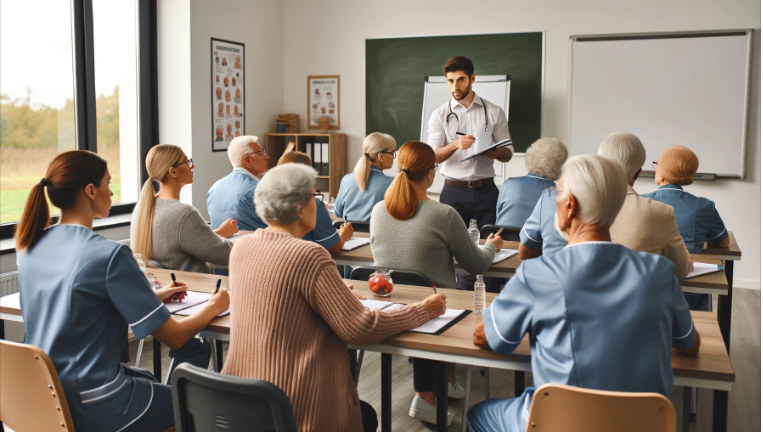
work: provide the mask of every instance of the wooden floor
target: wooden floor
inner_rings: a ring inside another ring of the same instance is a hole
[[[761,292],[757,290],[734,289],[734,308],[732,316],[732,363],[737,377],[729,397],[728,431],[761,431],[761,425],[761,331]],[[393,416],[392,430],[402,432],[435,430],[434,426],[423,423],[408,416],[408,410],[413,397],[412,368],[406,357],[393,356]],[[363,364],[358,390],[361,399],[371,404],[379,415],[381,411],[380,394],[380,354],[367,352]],[[711,414],[712,390],[698,390],[696,421],[690,424],[690,431],[695,432],[711,431]],[[513,398],[514,372],[493,369],[490,374],[491,398]],[[484,400],[484,379],[479,372],[479,368],[475,368],[472,381],[470,406]],[[453,422],[448,431],[461,431],[463,401],[450,400],[450,409],[453,415]],[[682,388],[674,387],[670,398],[676,408],[679,423],[677,431],[681,431],[682,405]],[[152,343],[145,343],[141,367],[152,369]],[[457,365],[458,381],[465,387],[466,366]],[[163,379],[166,375],[169,364],[167,354],[169,349],[165,346],[163,350]],[[131,345],[131,357],[135,359],[138,343],[134,341]],[[525,373],[525,385],[532,385],[531,373]]]

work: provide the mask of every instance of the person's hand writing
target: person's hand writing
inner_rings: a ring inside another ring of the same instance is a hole
[[[214,232],[220,236],[226,238],[230,237],[238,232],[237,221],[234,219],[229,219],[222,223],[220,227],[216,230]]]
[[[468,150],[475,142],[474,135],[463,135],[456,140],[452,142],[458,149],[463,150]]]
[[[496,248],[496,252],[500,251],[504,245],[504,240],[502,239],[501,234],[504,228],[500,228],[496,233],[491,233],[486,240],[486,243],[492,243],[495,247]]]
[[[354,233],[354,229],[351,223],[347,222],[340,227],[339,232],[340,238],[345,241],[349,240],[353,235]]]
[[[488,341],[487,341],[484,328],[484,324],[482,318],[480,317],[475,328],[473,337],[473,341],[474,345],[481,347],[489,347]]]
[[[208,302],[208,303],[216,308],[218,314],[225,312],[229,308],[230,304],[230,299],[228,291],[224,289],[220,289],[216,294],[212,294]]]
[[[427,310],[431,319],[438,317],[445,313],[446,309],[446,298],[444,294],[437,294],[428,297],[422,302]]]
[[[156,290],[155,289],[155,293],[160,300],[165,303],[174,300],[181,301],[187,296],[186,292],[188,288],[186,284],[182,282],[176,281],[169,285],[166,285]]]

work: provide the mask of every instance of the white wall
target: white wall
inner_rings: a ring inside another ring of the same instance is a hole
[[[245,119],[244,126],[246,135],[258,135],[264,147],[264,134],[275,131],[275,122],[278,114],[283,113],[283,8],[280,0],[191,0],[191,96],[193,147],[194,160],[196,164],[193,194],[193,204],[207,219],[206,194],[213,183],[228,174],[232,169],[226,152],[212,152],[210,39],[214,37],[245,44]]]
[[[756,28],[747,161],[748,179],[741,181],[721,181],[691,185],[689,191],[715,200],[727,225],[736,235],[745,257],[736,267],[737,286],[760,287],[760,206],[761,202],[760,155],[760,49],[761,5],[759,0],[709,1],[698,2],[677,0],[649,1],[638,0],[620,1],[595,0],[583,1],[560,0],[539,2],[500,1],[465,2],[454,0],[390,0],[383,2],[363,0],[285,0],[283,16],[284,88],[284,110],[301,114],[303,130],[305,126],[306,75],[339,74],[341,78],[342,131],[348,135],[347,169],[351,170],[361,153],[362,140],[365,134],[365,38],[546,31],[545,78],[545,96],[543,102],[543,135],[567,139],[567,89],[570,35],[587,34]],[[519,157],[508,164],[507,173],[519,175],[525,173],[523,160]],[[648,193],[657,186],[645,180],[639,180],[635,187],[639,192]],[[454,22],[455,17],[462,19],[462,23]]]

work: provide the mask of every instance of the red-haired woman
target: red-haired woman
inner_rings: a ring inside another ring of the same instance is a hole
[[[490,236],[482,247],[475,244],[469,236],[467,229],[457,211],[451,207],[429,199],[426,193],[435,178],[436,167],[434,150],[426,144],[415,140],[404,144],[398,152],[398,168],[400,172],[387,190],[384,201],[377,204],[372,211],[370,226],[371,247],[376,266],[422,272],[439,287],[456,288],[454,257],[465,270],[472,274],[483,274],[491,265],[495,254],[504,245],[501,237]],[[409,412],[411,416],[430,423],[436,423],[434,362],[430,360],[414,359],[414,388],[416,393]],[[449,397],[464,398],[464,389],[456,383],[455,368],[451,364],[449,380]],[[449,413],[448,424],[452,420]]]
[[[144,338],[150,334],[174,349],[181,347],[229,305],[227,290],[213,295],[203,310],[181,321],[171,318],[162,301],[175,293],[187,290],[186,284],[178,283],[153,291],[127,246],[107,240],[92,231],[93,219],[107,217],[111,206],[110,176],[106,161],[93,153],[85,151],[70,151],[57,155],[49,165],[44,178],[32,188],[16,233],[17,250],[20,254],[19,271],[21,308],[26,328],[25,342],[40,347],[50,357],[59,375],[76,431],[163,431],[174,425],[170,387],[159,383],[148,371],[132,368],[120,363],[120,354],[126,342],[128,323],[137,338]],[[46,188],[50,201],[62,211],[58,225],[50,226],[50,211],[45,195]]]

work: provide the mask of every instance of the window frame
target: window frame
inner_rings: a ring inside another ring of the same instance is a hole
[[[88,150],[97,153],[96,104],[93,28],[93,7],[92,0],[71,0],[72,41],[73,45],[75,124],[75,139],[78,150]],[[141,185],[149,178],[143,162],[148,152],[158,141],[159,134],[158,123],[157,62],[157,15],[156,0],[136,0],[138,27],[138,125],[140,179]],[[119,215],[133,212],[136,202],[112,205],[110,215]],[[4,239],[13,237],[18,221],[0,224],[0,238]]]

